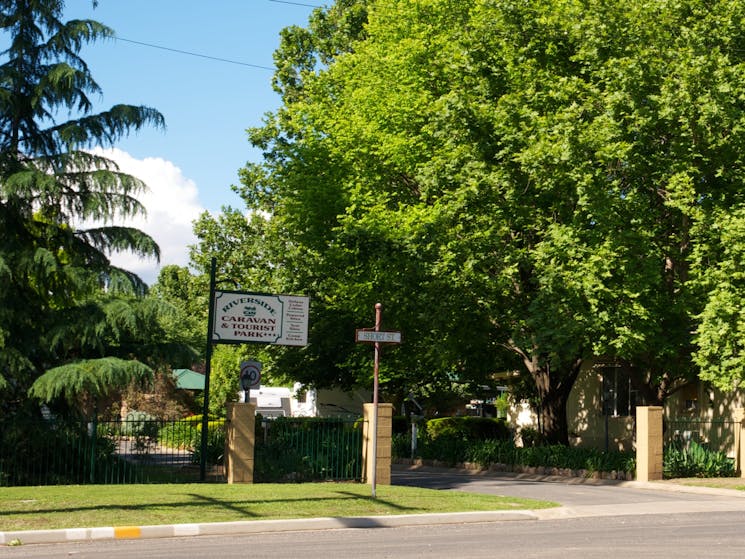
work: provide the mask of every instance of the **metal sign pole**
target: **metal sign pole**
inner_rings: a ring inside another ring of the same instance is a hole
[[[211,258],[209,303],[207,337],[204,390],[203,395],[204,399],[203,406],[202,426],[201,430],[200,481],[204,482],[206,479],[206,464],[208,437],[209,419],[209,391],[213,337],[213,333],[215,309],[216,258]]]
[[[371,430],[373,434],[371,453],[373,465],[371,476],[372,498],[376,497],[378,422],[379,367],[381,348],[382,344],[401,344],[401,331],[380,331],[382,320],[382,304],[378,302],[375,306],[376,315],[374,329],[369,329],[365,328],[356,330],[355,337],[357,343],[374,343],[374,375],[373,398],[373,414]]]
[[[374,344],[374,375],[373,398],[373,422],[372,431],[373,435],[372,452],[372,474],[371,478],[372,498],[376,498],[377,449],[378,439],[378,398],[379,376],[380,346],[380,342],[376,341]],[[380,331],[382,316],[382,304],[378,302],[375,306],[375,323],[374,332]]]

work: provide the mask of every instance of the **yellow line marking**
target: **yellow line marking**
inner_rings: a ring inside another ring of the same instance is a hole
[[[125,526],[123,527],[114,527],[114,537],[117,539],[126,539],[141,538],[141,528],[136,526]]]

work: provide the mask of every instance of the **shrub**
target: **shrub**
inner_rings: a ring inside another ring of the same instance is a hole
[[[443,437],[464,440],[485,440],[489,439],[504,440],[511,438],[511,432],[504,419],[462,416],[460,417],[448,417],[432,419],[427,421],[425,431],[428,438],[433,441]]]
[[[405,458],[409,458],[411,455],[411,437],[410,433],[394,433],[392,435],[392,454],[394,457]]]
[[[468,449],[465,456],[465,461],[476,463],[486,468],[492,464],[518,464],[517,458],[519,450],[512,441],[487,440],[471,445]]]
[[[537,430],[533,428],[524,427],[520,429],[520,436],[522,443],[522,447],[527,447],[544,446],[547,442],[544,434]]]
[[[183,449],[190,448],[193,443],[195,432],[201,432],[202,422],[202,415],[195,415],[186,418],[174,421],[166,422],[159,431],[158,438],[162,445],[171,448]]]
[[[442,461],[450,465],[465,462],[475,463],[482,467],[487,468],[494,464],[503,464],[509,466],[528,466],[580,470],[585,470],[589,472],[614,471],[629,473],[635,472],[635,454],[630,452],[605,452],[595,449],[577,448],[560,445],[517,447],[511,438],[507,440],[492,439],[482,440],[469,440],[446,431],[433,439],[425,435],[418,443],[418,455],[422,458]],[[410,439],[402,437],[394,446],[394,457],[408,457],[410,450]]]
[[[88,483],[92,480],[100,480],[110,464],[116,460],[113,442],[100,429],[92,430],[93,425],[86,422],[68,421],[59,420],[53,421],[31,419],[7,420],[0,431],[0,485],[35,485]]]
[[[207,446],[206,451],[206,464],[223,464],[224,458],[226,439],[226,430],[224,421],[213,420],[208,422]],[[197,428],[192,431],[191,447],[193,448],[192,455],[192,464],[200,464],[202,451],[201,444],[201,421]]]
[[[664,450],[663,467],[663,476],[667,478],[690,477],[731,477],[735,475],[734,463],[732,459],[728,458],[724,452],[711,450],[695,441],[686,442],[676,441],[666,446]]]

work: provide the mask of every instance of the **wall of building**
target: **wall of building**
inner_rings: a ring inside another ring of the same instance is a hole
[[[574,446],[613,451],[633,451],[634,431],[634,417],[630,415],[607,416],[603,414],[603,375],[596,362],[586,361],[583,365],[567,402],[567,416],[570,444]]]

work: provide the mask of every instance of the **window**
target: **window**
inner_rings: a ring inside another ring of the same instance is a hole
[[[633,387],[631,379],[631,371],[627,365],[617,362],[597,363],[594,368],[598,370],[602,377],[602,397],[603,415],[615,417],[635,415],[637,392]]]

